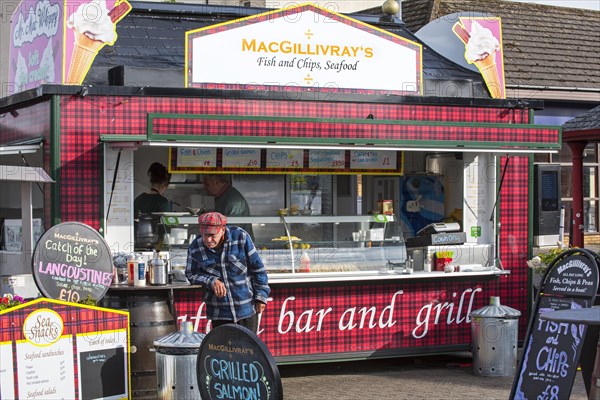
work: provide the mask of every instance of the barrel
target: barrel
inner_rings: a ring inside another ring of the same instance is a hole
[[[154,341],[166,335],[177,331],[176,320],[169,297],[169,290],[160,290],[155,287],[149,288],[140,287],[136,288],[125,287],[121,290],[111,288],[102,300],[103,307],[128,311],[130,315],[130,349],[131,393],[133,399],[157,399],[157,385],[156,358],[154,350]]]

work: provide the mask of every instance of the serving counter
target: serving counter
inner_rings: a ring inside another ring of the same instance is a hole
[[[252,224],[255,245],[267,269],[272,292],[266,310],[260,319],[259,334],[279,363],[365,358],[464,350],[470,349],[470,312],[486,304],[490,295],[497,295],[498,283],[510,273],[494,267],[493,246],[469,243],[444,246],[426,246],[423,253],[452,252],[457,263],[455,272],[427,271],[412,259],[414,249],[407,250],[402,232],[398,227],[393,215],[376,214],[372,215],[293,215],[250,217],[230,217],[227,222],[234,225]],[[176,314],[180,321],[192,321],[197,332],[210,331],[201,291],[180,290],[172,292]],[[173,228],[186,228],[192,236],[197,226],[197,217],[169,215],[161,218],[167,232]],[[161,249],[180,256],[187,247],[185,243]]]

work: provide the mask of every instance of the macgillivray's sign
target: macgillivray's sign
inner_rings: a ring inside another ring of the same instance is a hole
[[[422,45],[353,19],[307,3],[298,6],[270,12],[186,32],[186,87],[213,88],[259,88],[263,87],[302,88],[336,91],[369,91],[411,95],[422,95]]]

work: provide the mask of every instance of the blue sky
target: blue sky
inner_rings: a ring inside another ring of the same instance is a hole
[[[539,3],[554,6],[558,6],[578,8],[589,9],[600,11],[600,0],[511,0],[513,1],[531,3]]]

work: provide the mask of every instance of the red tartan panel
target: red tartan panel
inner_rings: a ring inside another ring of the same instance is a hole
[[[520,339],[524,338],[528,320],[527,312],[528,308],[528,268],[526,264],[528,257],[528,230],[529,162],[528,157],[523,156],[500,157],[499,166],[500,174],[508,160],[508,164],[500,194],[499,208],[500,218],[500,248],[501,260],[505,269],[510,270],[510,276],[503,278],[497,289],[496,296],[500,296],[502,304],[512,307],[521,311],[522,315],[519,322]]]
[[[424,141],[449,141],[451,147],[457,142],[486,142],[491,143],[504,142],[508,148],[522,147],[513,143],[518,142],[553,143],[558,142],[558,129],[523,129],[523,127],[509,125],[489,127],[475,126],[436,126],[419,124],[361,124],[342,122],[250,120],[225,120],[166,118],[157,117],[154,121],[152,133],[156,135],[171,135],[210,136],[221,137],[226,136],[237,137],[268,138],[272,137],[281,138],[319,139],[328,138],[356,140]]]
[[[51,309],[60,315],[64,323],[64,335],[78,334],[102,331],[107,331],[121,329],[128,326],[128,315],[122,312],[118,313],[108,309],[97,309],[85,308],[82,306],[61,304],[47,301],[47,299],[43,299],[39,304],[35,304],[30,308],[27,302],[24,308],[5,310],[0,318],[0,342],[5,342],[13,339],[19,341],[25,340],[23,331],[23,327],[25,319],[30,313],[36,309],[46,308]]]
[[[41,137],[45,137],[45,143],[48,144],[51,120],[50,115],[50,102],[42,102],[23,108],[16,108],[14,111],[0,114],[0,145],[8,143]]]
[[[96,134],[145,135],[147,131],[147,114],[152,113],[179,114],[208,114],[238,116],[256,116],[355,119],[364,119],[371,114],[376,119],[415,121],[515,124],[527,124],[529,115],[528,110],[475,107],[439,106],[395,104],[352,103],[305,101],[292,101],[249,100],[230,98],[225,99],[136,97],[115,97],[88,96],[84,98],[63,97],[61,105],[61,129],[64,135],[66,128],[91,131]]]
[[[330,286],[310,287],[311,283],[306,283],[306,287],[289,288],[272,285],[272,299],[261,319],[259,335],[274,356],[286,356],[352,352],[387,351],[445,345],[471,345],[471,327],[469,313],[489,303],[489,297],[497,293],[496,282],[447,283],[437,280],[430,283],[415,284],[398,281],[389,284],[352,286]],[[201,290],[193,291],[175,291],[176,310],[180,320],[192,320],[197,331],[205,332],[207,320]]]

